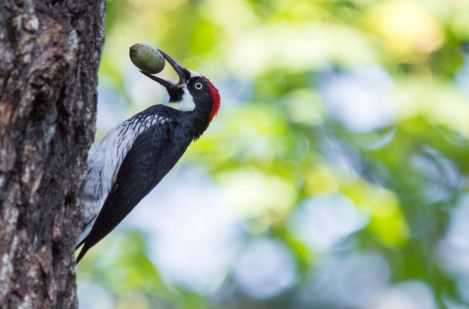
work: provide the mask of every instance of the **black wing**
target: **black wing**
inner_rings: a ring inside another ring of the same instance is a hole
[[[111,191],[107,197],[103,206],[90,232],[82,242],[83,246],[77,258],[77,263],[82,259],[86,252],[115,228],[125,217],[161,180],[175,164],[182,155],[190,143],[190,139],[180,135],[176,137],[166,126],[158,126],[150,129],[138,136],[122,163]]]

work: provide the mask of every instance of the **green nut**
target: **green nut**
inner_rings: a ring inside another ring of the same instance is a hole
[[[134,65],[143,71],[148,73],[155,74],[160,73],[164,68],[165,64],[165,60],[161,54],[158,50],[150,46],[145,44],[138,43],[131,46],[129,50],[129,54],[130,58]]]

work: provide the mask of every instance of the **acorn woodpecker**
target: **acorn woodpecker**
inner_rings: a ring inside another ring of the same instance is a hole
[[[164,59],[172,66],[179,78],[179,83],[174,83],[141,70],[144,75],[165,87],[170,100],[152,106],[126,120],[112,130],[90,150],[87,173],[80,189],[80,202],[84,210],[84,227],[77,244],[76,248],[83,246],[77,258],[77,263],[81,260],[88,250],[114,229],[124,218],[161,180],[177,162],[191,143],[202,135],[220,108],[220,96],[216,87],[205,77],[183,67],[163,51],[159,50]]]

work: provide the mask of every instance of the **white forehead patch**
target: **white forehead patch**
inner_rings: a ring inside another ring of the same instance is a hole
[[[198,72],[194,71],[190,71],[190,73],[192,78],[195,77],[203,77],[201,76],[203,75]]]
[[[183,88],[184,92],[184,93],[181,100],[177,102],[166,102],[161,104],[180,111],[187,112],[194,111],[196,107],[195,103],[192,96],[188,91],[186,87]]]

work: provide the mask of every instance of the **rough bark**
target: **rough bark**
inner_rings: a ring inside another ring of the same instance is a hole
[[[94,136],[95,124],[97,72],[103,36],[103,22],[104,0],[0,0],[0,308],[77,308],[73,251],[81,217],[76,204],[77,191],[85,169],[86,155]]]

